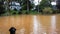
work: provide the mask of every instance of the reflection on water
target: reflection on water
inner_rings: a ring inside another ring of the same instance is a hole
[[[51,25],[52,29],[56,29],[56,16],[52,16],[51,19]]]
[[[0,17],[0,34],[9,34],[9,30],[11,26],[12,28],[12,26],[16,28],[17,30],[16,29],[16,34],[60,34],[60,26],[59,28],[60,24],[60,16],[58,15],[51,15],[53,16],[49,15],[51,16],[38,15],[22,15],[18,16],[12,16]]]
[[[23,28],[21,29],[19,34],[24,34],[25,33],[25,29]]]
[[[33,16],[33,33],[36,34],[46,34],[46,32],[44,32],[43,28],[40,27],[42,27],[41,23],[38,22],[37,17],[38,16]]]
[[[56,30],[55,32],[56,28],[56,16],[52,16],[51,19],[51,28],[52,30],[50,34],[56,34]]]
[[[38,34],[38,25],[37,16],[33,16],[33,21],[34,19],[33,24],[33,30],[34,34]]]

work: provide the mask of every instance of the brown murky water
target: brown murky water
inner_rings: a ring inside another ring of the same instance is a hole
[[[60,26],[59,28],[60,24],[60,15],[52,15],[48,16],[40,15],[22,15],[18,16],[10,16],[0,17],[0,34],[10,34],[9,31],[9,30],[11,27],[15,27],[17,30],[16,29],[16,34],[60,34]]]

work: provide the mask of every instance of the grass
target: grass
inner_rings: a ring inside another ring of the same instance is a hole
[[[40,15],[42,14],[42,15],[52,15],[53,13],[46,13],[46,14],[44,14],[43,12],[38,13],[38,11],[32,11],[31,9],[28,13],[27,10],[23,10],[23,11],[14,11],[14,10],[6,11],[4,14],[2,14],[2,16],[9,16],[9,15],[20,15],[19,12],[21,12],[21,15],[25,15],[26,14],[26,15],[29,15],[30,14],[30,15],[37,15],[38,14]],[[56,11],[57,12],[57,11]],[[57,14],[58,14],[58,13]],[[60,13],[59,14],[60,14]]]

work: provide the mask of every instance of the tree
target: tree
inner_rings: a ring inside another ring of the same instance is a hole
[[[22,8],[23,10],[27,10],[28,11],[32,9],[34,4],[30,2],[32,1],[29,0],[23,0],[22,3]]]
[[[38,14],[39,12],[39,4],[38,5]],[[39,2],[40,4],[39,0],[38,0],[38,4]]]
[[[56,4],[58,10],[59,8],[60,10],[60,0],[57,0],[57,6]]]
[[[40,6],[43,10],[44,7],[51,7],[51,3],[50,2],[52,1],[48,0],[43,0],[40,2]]]
[[[3,5],[3,3],[4,2],[0,1],[0,15],[5,13]]]
[[[52,14],[53,12],[51,7],[47,7],[43,9],[43,13],[46,14]]]

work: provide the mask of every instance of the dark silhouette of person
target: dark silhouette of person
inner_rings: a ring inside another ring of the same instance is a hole
[[[11,34],[15,34],[16,29],[13,27],[12,27],[9,29],[10,33]]]

